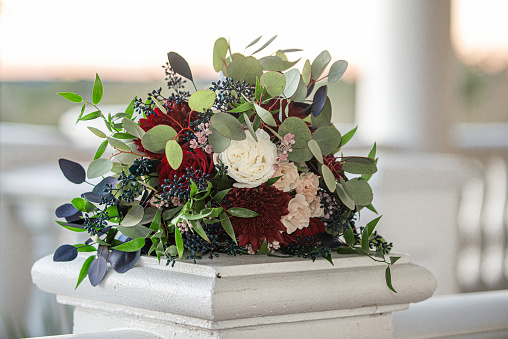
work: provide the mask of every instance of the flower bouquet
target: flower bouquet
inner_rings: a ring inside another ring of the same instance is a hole
[[[347,62],[341,59],[332,64],[327,75],[322,75],[332,59],[325,50],[312,61],[306,60],[301,71],[293,67],[299,60],[289,62],[288,55],[301,49],[286,49],[258,59],[254,56],[270,45],[274,37],[251,53],[233,53],[229,42],[224,37],[216,40],[213,50],[213,66],[221,78],[206,89],[197,90],[189,65],[178,53],[170,52],[164,69],[170,94],[164,95],[161,89],[151,91],[145,101],[135,97],[122,113],[106,114],[98,107],[103,95],[102,82],[97,74],[93,87],[91,102],[84,101],[81,95],[69,92],[57,93],[64,98],[83,105],[77,122],[99,119],[104,122],[105,130],[89,127],[90,131],[103,140],[86,171],[80,164],[60,158],[60,168],[67,179],[76,184],[88,183],[91,189],[56,209],[56,216],[66,220],[56,222],[71,231],[88,233],[90,238],[81,244],[60,246],[54,253],[54,261],[72,261],[81,252],[94,252],[85,262],[79,274],[76,287],[88,276],[92,285],[98,285],[106,274],[108,261],[116,272],[123,273],[133,267],[141,254],[155,255],[174,265],[176,259],[200,260],[203,256],[263,254],[285,257],[324,258],[332,263],[332,252],[343,254],[358,253],[387,264],[386,281],[391,290],[390,266],[399,258],[385,256],[392,247],[375,230],[379,217],[360,228],[354,222],[362,207],[377,212],[371,203],[373,196],[368,180],[377,171],[376,144],[367,156],[336,156],[356,132],[356,128],[343,135],[331,123],[332,109],[325,84],[337,81],[346,72]],[[111,156],[103,157],[108,145],[114,150]],[[86,106],[94,106],[95,112],[84,114]],[[260,41],[260,36],[245,48],[250,49]],[[191,82],[193,93],[187,90],[187,80]],[[95,184],[89,183],[86,178],[96,180]]]

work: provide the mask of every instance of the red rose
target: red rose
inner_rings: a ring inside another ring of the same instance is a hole
[[[286,231],[282,233],[283,240],[281,243],[284,245],[288,245],[291,243],[296,242],[299,237],[305,238],[306,237],[312,237],[316,235],[325,231],[325,226],[321,220],[314,218],[310,218],[309,226],[302,229],[298,229],[289,235]],[[312,246],[315,242],[311,244]]]
[[[188,150],[184,148],[183,151],[183,159],[181,164],[177,170],[171,168],[166,157],[164,157],[161,163],[158,167],[159,177],[159,182],[161,185],[166,184],[165,180],[170,178],[173,182],[175,178],[181,178],[182,176],[187,175],[189,170],[190,172],[200,171],[200,176],[206,175],[211,173],[214,167],[210,156],[199,148],[192,150]],[[184,186],[188,186],[189,182],[184,182]]]

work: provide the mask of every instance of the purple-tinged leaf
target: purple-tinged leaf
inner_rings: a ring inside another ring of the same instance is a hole
[[[103,245],[99,245],[98,250],[98,255],[102,257],[107,260],[108,260],[109,254],[109,250],[108,246]]]
[[[68,203],[65,204],[60,206],[55,210],[55,215],[59,218],[63,218],[70,217],[75,215],[79,212],[72,204]]]
[[[310,95],[312,92],[315,86],[315,83],[313,83],[308,87],[306,97],[310,96]]]
[[[78,163],[65,159],[61,158],[59,161],[59,165],[61,170],[66,178],[70,181],[76,184],[82,184],[86,179],[86,173],[84,168]]]
[[[65,218],[68,223],[71,223],[83,220],[81,217],[82,216],[82,212],[81,211],[77,211],[79,212],[75,214],[70,216],[66,217]]]
[[[141,250],[133,252],[125,252],[113,249],[110,254],[109,260],[114,270],[119,273],[124,273],[134,266],[141,254]]]
[[[91,263],[88,270],[88,274],[89,280],[92,286],[97,286],[103,279],[106,273],[107,269],[107,262],[105,258],[101,256],[99,256],[91,262]]]
[[[78,253],[77,249],[74,246],[67,244],[59,247],[55,252],[53,258],[54,261],[59,262],[65,262],[74,260],[77,257]]]
[[[191,70],[189,65],[185,59],[177,53],[175,52],[169,52],[167,55],[171,67],[175,72],[176,73],[192,81],[193,81]]]
[[[96,193],[92,192],[85,192],[87,193],[83,193],[81,196],[85,198],[89,201],[93,203],[100,203],[102,199],[103,196],[100,195]]]
[[[118,179],[114,177],[110,176],[105,178],[100,182],[93,188],[92,192],[99,195],[107,195],[111,193],[110,188],[111,188],[115,189],[118,182]]]
[[[327,96],[327,87],[326,85],[317,89],[316,93],[314,95],[312,112],[313,110],[313,116],[316,117],[320,114],[325,104]]]

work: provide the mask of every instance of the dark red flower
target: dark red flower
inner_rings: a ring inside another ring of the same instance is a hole
[[[159,181],[160,185],[165,184],[165,180],[168,179],[175,180],[175,174],[178,179],[187,173],[187,169],[191,169],[191,168],[195,171],[200,170],[202,174],[210,174],[214,167],[213,162],[210,156],[199,148],[192,150],[188,150],[184,148],[183,151],[183,159],[181,164],[178,169],[175,170],[170,166],[166,157],[164,157],[161,163],[158,167],[159,177]]]
[[[190,120],[194,122],[198,117],[197,113],[191,110],[187,104],[183,102],[179,104],[173,102],[168,104],[168,114],[163,113],[158,107],[154,109],[155,114],[153,114],[145,118],[139,119],[139,125],[145,132],[158,125],[167,125],[172,127],[178,133],[184,128],[189,127],[189,114],[191,114]],[[138,151],[146,153],[148,157],[161,160],[164,158],[164,153],[154,153],[147,150],[142,146],[140,139],[135,139],[134,142],[137,146]]]
[[[346,177],[342,168],[342,165],[336,157],[332,154],[331,155],[325,156],[323,159],[325,164],[332,169],[332,174],[333,172],[334,176],[338,181],[341,178],[346,181],[347,181],[347,177]]]
[[[312,237],[316,235],[325,231],[325,226],[322,221],[316,218],[310,218],[309,226],[302,229],[298,229],[289,235],[286,231],[282,233],[283,240],[281,243],[284,245],[288,245],[291,243],[296,242],[299,237],[305,238],[306,237]]]
[[[301,113],[304,108],[292,101],[289,104],[287,117],[285,113],[287,104],[287,100],[285,99],[280,100],[276,99],[272,99],[267,103],[260,106],[265,109],[270,111],[274,111],[280,109],[282,104],[282,122],[279,118],[279,114],[274,114],[273,116],[278,126],[288,117],[297,117],[303,120],[306,116],[306,113]]]
[[[239,207],[248,209],[257,212],[260,216],[249,218],[244,218],[231,216],[231,221],[240,246],[244,247],[250,244],[254,252],[257,252],[265,239],[269,242],[277,241],[282,243],[283,239],[281,233],[286,231],[286,228],[281,221],[281,217],[288,214],[288,205],[290,200],[290,196],[288,192],[283,192],[272,186],[267,187],[265,183],[255,188],[234,188],[228,195],[227,201],[231,204],[231,207]]]

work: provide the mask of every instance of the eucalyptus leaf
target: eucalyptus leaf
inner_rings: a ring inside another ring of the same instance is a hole
[[[150,233],[150,228],[146,227],[139,224],[138,225],[126,227],[119,225],[116,226],[119,231],[124,235],[129,238],[138,238],[143,237],[143,238],[147,237]]]
[[[213,128],[212,134],[209,137],[209,138],[216,132],[226,138],[234,140],[244,140],[246,137],[245,133],[243,129],[243,125],[235,117],[230,114],[226,113],[216,113],[210,118],[210,123]],[[213,152],[219,152],[215,147],[213,144]]]
[[[78,255],[78,251],[74,246],[66,244],[59,247],[55,252],[53,256],[53,261],[60,262],[66,262],[74,260],[77,256]]]
[[[91,262],[91,263],[88,270],[88,274],[89,280],[92,286],[97,286],[103,279],[106,273],[107,269],[107,262],[105,258],[101,256],[99,256]]]
[[[330,192],[334,192],[336,188],[336,181],[334,176],[332,172],[328,166],[324,165],[321,166],[321,171],[323,178],[324,181],[327,187]]]
[[[61,158],[59,161],[59,166],[66,179],[76,184],[81,184],[86,180],[86,176],[84,168],[78,163],[65,159]]]
[[[315,140],[311,139],[308,143],[308,147],[316,159],[317,160],[322,164],[323,162],[323,156],[319,145]]]
[[[169,140],[166,145],[165,152],[168,163],[171,167],[171,168],[176,169],[175,170],[179,168],[183,160],[183,151],[181,147],[176,140]]]
[[[343,163],[342,166],[343,170],[349,173],[356,174],[373,174],[377,172],[377,168],[374,159],[369,158],[365,157],[345,157],[342,159]]]
[[[265,123],[270,126],[277,126],[277,125],[273,116],[269,111],[256,104],[254,104],[255,110],[257,114],[261,119]]]
[[[323,126],[316,129],[313,134],[312,137],[319,145],[321,149],[323,156],[326,156],[334,153],[335,149],[340,145],[341,139],[341,135],[339,131],[332,125]]]
[[[268,94],[273,98],[277,97],[283,93],[286,83],[286,79],[284,75],[278,72],[266,72],[261,76],[260,80],[260,84],[267,89]]]
[[[236,207],[232,207],[227,210],[230,214],[237,217],[246,218],[256,217],[260,214],[256,212],[248,209]]]
[[[112,137],[107,137],[108,143],[113,147],[117,149],[126,151],[130,151],[130,148],[123,142],[119,140]]]
[[[100,130],[96,128],[89,126],[86,127],[92,132],[92,133],[101,138],[106,138],[106,134],[105,134]]]
[[[338,196],[345,206],[351,210],[355,210],[355,203],[351,196],[347,193],[345,189],[343,184],[337,182],[336,187],[336,191]]]
[[[228,148],[231,141],[232,140],[223,136],[212,127],[214,126],[210,126],[208,131],[212,132],[208,137],[208,142],[212,147],[212,151],[215,153],[220,153],[227,149]]]
[[[307,86],[309,85],[311,78],[312,73],[311,69],[311,65],[310,60],[307,59],[305,62],[302,72],[302,77],[303,83]]]
[[[324,50],[315,58],[311,65],[312,80],[318,80],[331,60],[331,57],[328,51]]]
[[[326,97],[325,103],[318,116],[310,115],[311,119],[311,123],[313,127],[318,127],[327,126],[331,124],[332,110],[331,102],[329,98],[330,97]]]
[[[99,177],[105,175],[110,172],[113,166],[112,160],[99,158],[91,162],[88,168],[87,173],[87,177],[90,179]]]
[[[245,47],[246,49],[252,46],[258,42],[259,42],[259,41],[262,37],[262,35],[258,37],[251,42]]]
[[[257,136],[254,130],[251,122],[248,117],[246,113],[243,113],[244,120],[251,135],[256,142],[258,142]]]
[[[361,178],[352,178],[347,183],[351,190],[355,204],[361,206],[365,206],[370,205],[373,199],[373,193],[371,188],[367,181]]]
[[[299,81],[298,86],[295,92],[290,98],[291,101],[300,102],[306,101],[305,100],[307,96],[307,87],[304,82],[302,77],[301,76]]]
[[[139,258],[141,253],[141,250],[127,252],[114,249],[113,248],[109,256],[109,261],[111,264],[113,269],[118,273],[126,273],[129,269],[133,267]]]
[[[126,117],[125,116],[122,120],[122,124],[124,129],[130,134],[136,137],[141,139],[145,133],[145,131],[136,123],[130,119]]]
[[[131,227],[139,224],[143,218],[144,212],[144,208],[140,205],[135,205],[130,208],[128,212],[125,216],[120,224],[121,226],[126,227]]]
[[[72,216],[78,213],[79,211],[73,204],[67,203],[58,207],[55,211],[56,216],[59,218],[63,218]]]
[[[156,153],[160,153],[165,150],[166,145],[168,141],[176,137],[177,133],[171,126],[165,125],[157,125],[146,132],[142,137],[141,142],[144,148],[152,152]]]
[[[312,110],[313,116],[316,117],[320,114],[325,104],[327,98],[327,91],[328,89],[326,85],[318,88],[314,95],[313,99]]]
[[[345,72],[348,66],[348,65],[347,61],[343,60],[338,60],[333,63],[328,74],[328,83],[333,83],[340,79]]]
[[[258,49],[254,52],[251,54],[257,54],[255,53],[259,52],[265,48],[272,42],[274,41],[277,36],[278,35],[275,35],[266,42]]]
[[[256,78],[260,78],[263,73],[263,68],[260,62],[256,58],[251,56],[243,57],[234,60],[228,65],[227,72],[228,77],[232,77],[234,81],[238,81],[242,82],[244,79],[248,84],[253,84],[256,82]]]
[[[284,74],[286,79],[285,89],[284,87],[283,95],[288,98],[294,95],[298,88],[298,87],[300,80],[300,74],[298,69],[291,69]]]
[[[260,59],[259,60],[262,66],[265,71],[275,71],[280,72],[284,70],[284,61],[278,56],[268,56]]]
[[[215,101],[216,95],[214,91],[210,90],[200,90],[195,92],[190,96],[189,101],[189,106],[193,111],[200,112],[205,112],[212,107]]]
[[[226,56],[229,45],[227,41],[224,37],[221,37],[216,40],[214,44],[213,53],[213,64],[214,70],[219,73],[226,64]]]
[[[288,117],[279,127],[279,134],[284,137],[286,134],[291,133],[295,135],[294,139],[295,143],[291,146],[293,151],[288,154],[288,159],[291,161],[306,161],[311,160],[313,156],[308,147],[308,141],[312,139],[311,133],[307,125],[304,121],[299,118],[295,117]]]
[[[171,67],[174,71],[176,73],[192,81],[193,81],[191,70],[189,65],[185,59],[177,53],[175,52],[169,52],[167,55]]]

